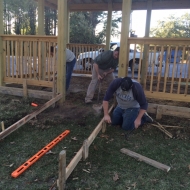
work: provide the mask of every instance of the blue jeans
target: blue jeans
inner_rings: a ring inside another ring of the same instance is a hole
[[[135,121],[137,117],[139,112],[139,108],[135,108],[121,109],[120,107],[116,107],[113,112],[112,117],[112,125],[121,125],[122,127],[122,129],[126,130],[130,130],[134,129],[135,125],[134,127],[134,121]],[[141,125],[145,123],[144,119],[142,117],[141,124]]]
[[[69,87],[72,74],[73,70],[74,67],[76,62],[76,58],[75,58],[70,62],[66,62],[66,91],[67,91]]]

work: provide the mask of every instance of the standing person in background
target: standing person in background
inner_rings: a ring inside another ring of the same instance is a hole
[[[92,73],[92,79],[88,87],[87,93],[85,98],[85,102],[86,104],[91,103],[95,92],[98,81],[102,82],[102,80],[106,79],[109,83],[112,82],[115,78],[113,72],[116,68],[118,65],[119,52],[120,48],[118,46],[114,51],[108,50],[102,53],[95,58],[94,61]]]
[[[76,61],[76,59],[74,53],[70,50],[66,48],[66,91],[68,91],[69,87],[72,74]],[[51,54],[53,57],[54,48],[52,45],[50,49],[51,50]],[[57,56],[56,54],[56,58],[57,60]]]
[[[153,120],[147,113],[146,111],[148,107],[148,104],[142,86],[137,81],[133,80],[129,77],[124,77],[126,78],[118,78],[113,81],[110,85],[107,91],[103,101],[104,116],[104,120],[108,123],[110,123],[113,125],[119,125],[125,130],[131,130],[136,129],[140,126],[147,122],[151,123]],[[114,110],[111,118],[109,114],[108,113],[109,101],[113,96],[114,92],[116,95],[116,99],[118,104]]]

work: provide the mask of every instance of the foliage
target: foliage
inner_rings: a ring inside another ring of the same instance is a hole
[[[36,34],[36,5],[34,1],[26,0],[13,0],[15,1],[9,0],[4,0],[4,18],[5,34],[10,34],[12,33],[11,28],[15,29],[12,31],[16,34]],[[13,26],[11,25],[14,24]]]
[[[70,16],[71,20],[70,21],[70,42],[73,43],[103,43],[105,42],[106,34],[107,16],[107,12],[72,12]],[[118,36],[119,34],[118,27],[119,29],[118,25],[121,21],[121,13],[119,12],[113,12],[112,26],[111,33],[112,36]],[[96,34],[95,30],[96,28],[99,24],[103,24],[102,30],[98,33]]]
[[[175,17],[175,15],[171,15],[166,19],[168,20],[162,21],[158,21],[157,27],[151,29],[150,34],[151,36],[156,37],[184,37],[189,38],[190,36],[190,14],[186,13],[180,17]]]

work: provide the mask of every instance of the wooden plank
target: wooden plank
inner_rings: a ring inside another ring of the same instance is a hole
[[[32,79],[27,79],[27,83],[28,85],[41,86],[52,88],[53,86],[53,82],[51,81],[45,81],[39,80],[41,81]],[[17,78],[14,79],[6,77],[4,79],[5,84],[6,83],[21,84],[23,84],[23,80],[25,79]]]
[[[25,78],[23,81],[23,97],[25,97],[26,99],[27,95],[27,80]]]
[[[150,85],[150,92],[152,92],[153,80],[154,72],[154,68],[156,60],[156,45],[154,45],[154,51],[153,55],[153,59],[152,61],[152,57],[151,55],[152,64],[151,62],[152,68],[151,78]]]
[[[190,118],[190,108],[186,107],[171,106],[169,105],[161,105],[157,104],[149,103],[148,108],[148,112],[156,114],[158,107],[162,110],[162,115],[167,115],[181,117],[186,118]]]
[[[60,94],[58,95],[54,98],[53,98],[49,101],[47,102],[37,110],[34,112],[30,114],[29,114],[12,125],[4,130],[4,131],[0,133],[0,140],[4,138],[19,128],[30,120],[35,117],[40,113],[49,107],[61,98],[62,98],[62,95]]]
[[[12,40],[10,44],[11,45],[11,49],[12,61],[12,72],[11,75],[12,73],[12,78],[14,78],[14,59],[15,53],[14,55],[15,44]]]
[[[168,77],[169,63],[169,59],[170,49],[170,45],[167,49],[167,54],[165,67],[164,80],[164,87],[163,92],[167,91],[166,90],[166,86]]]
[[[43,99],[45,99],[49,100],[53,97],[53,93],[51,92],[44,91],[34,90],[28,90],[27,95],[28,93],[28,97]],[[0,86],[0,93],[10,95],[18,96],[23,97],[23,89],[19,88],[15,88],[11,87]]]
[[[172,79],[171,84],[170,93],[173,93],[173,88],[174,80],[174,76],[176,68],[176,61],[178,49],[178,46],[176,46],[175,51],[174,60],[172,72]]]
[[[0,0],[0,69],[1,67],[0,72],[0,86],[4,85],[3,84],[3,83],[4,73],[5,75],[4,70],[3,55],[3,40],[1,36],[4,32],[4,26],[3,15],[4,7],[3,0]]]
[[[145,94],[147,98],[152,98],[166,100],[181,101],[186,102],[190,102],[190,95],[180,94],[173,94],[161,92],[154,92],[146,91],[145,89]]]
[[[163,59],[163,54],[164,48],[162,45],[161,49],[160,62],[161,64],[159,66],[158,77],[157,82],[158,80],[157,85],[156,91],[159,92],[159,87],[161,79],[162,63]]]
[[[184,63],[183,65],[184,61],[185,51],[185,47],[184,45],[182,52],[182,58],[181,63],[183,64],[180,64],[180,74],[178,83],[178,87],[177,94],[180,94],[180,89],[181,85],[180,87],[181,82],[182,72],[183,67]]]
[[[143,156],[128,149],[122,148],[120,151],[125,154],[130,156],[140,161],[142,161],[148,164],[164,171],[169,172],[170,168],[169,166],[165,165],[154,160],[147,157]]]
[[[79,150],[75,156],[68,165],[66,169],[66,179],[68,178],[78,163],[81,159],[83,154],[83,145]],[[102,118],[102,119],[99,124],[98,124],[94,130],[88,138],[86,142],[88,144],[85,146],[89,147],[99,132],[102,128],[102,123],[104,120],[104,118]],[[112,105],[109,110],[108,112],[110,113],[112,111],[113,107],[113,105]]]
[[[63,150],[59,153],[59,174],[58,185],[58,189],[60,190],[64,190],[66,185],[66,152],[67,151]]]

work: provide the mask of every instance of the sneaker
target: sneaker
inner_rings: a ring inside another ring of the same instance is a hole
[[[146,122],[151,123],[153,122],[153,119],[149,116],[147,112],[144,113],[145,120]]]
[[[92,102],[92,100],[85,100],[86,105],[87,104],[91,104]]]

